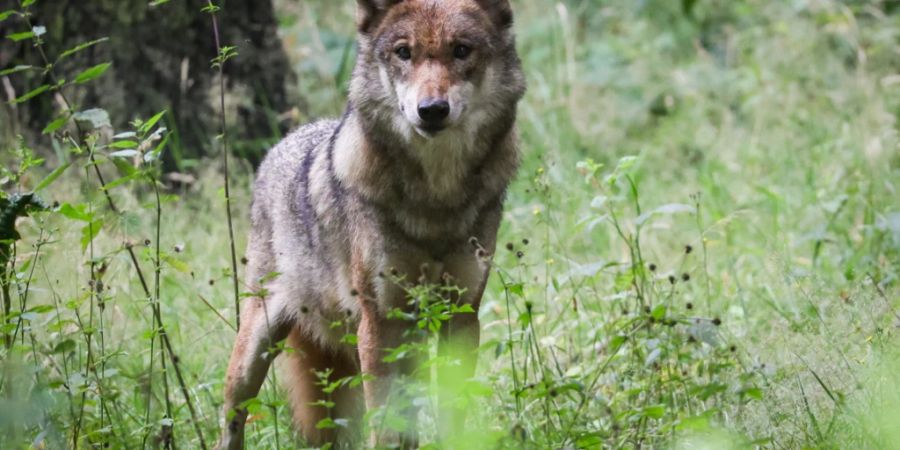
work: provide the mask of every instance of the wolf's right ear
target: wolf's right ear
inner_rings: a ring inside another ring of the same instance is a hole
[[[475,0],[488,14],[496,26],[501,29],[506,29],[512,26],[513,17],[510,0]]]
[[[376,27],[386,13],[389,8],[403,1],[404,0],[357,0],[357,28],[360,33],[368,33]]]

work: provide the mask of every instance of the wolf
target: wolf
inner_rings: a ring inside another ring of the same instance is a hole
[[[406,291],[392,279],[406,279],[439,284],[451,279],[460,289],[454,300],[477,309],[486,284],[507,188],[519,165],[515,126],[517,106],[526,88],[512,30],[513,16],[509,0],[356,0],[357,57],[350,83],[348,103],[341,119],[318,121],[295,130],[269,151],[258,170],[252,203],[246,282],[254,295],[242,304],[239,329],[226,374],[224,404],[226,422],[218,446],[223,449],[242,449],[247,400],[256,396],[272,362],[282,347],[286,382],[297,430],[310,445],[354,442],[350,426],[340,432],[315,426],[325,418],[342,418],[358,428],[364,412],[384,407],[395,380],[414,370],[414,361],[385,362],[386,350],[401,346],[410,323],[389,315],[390,310],[409,308]],[[453,375],[438,373],[439,386],[458,386],[460,374],[473,375],[480,331],[476,314],[456,314],[441,328],[438,351],[460,365]],[[405,433],[371,431],[369,446],[416,446],[415,429]],[[363,374],[362,389],[343,387],[330,395],[331,408],[323,408],[322,373],[334,380]],[[441,429],[446,434],[463,427],[464,415],[449,407]],[[358,337],[353,345],[344,340],[348,327]]]

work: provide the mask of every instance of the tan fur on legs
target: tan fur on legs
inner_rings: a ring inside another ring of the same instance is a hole
[[[316,425],[322,420],[329,417],[333,419],[347,419],[351,429],[357,429],[363,412],[362,393],[360,388],[341,387],[329,397],[322,392],[316,372],[321,372],[331,369],[332,373],[329,380],[334,381],[358,374],[359,370],[355,361],[350,360],[345,354],[328,352],[302,334],[300,330],[295,328],[288,335],[287,346],[291,350],[286,352],[283,367],[285,376],[284,385],[288,387],[288,392],[293,412],[294,424],[308,444],[318,447],[330,442],[335,444],[335,429],[317,429]],[[328,399],[336,404],[330,411],[325,407],[311,404],[318,401]],[[339,444],[349,448],[353,442],[340,442]],[[351,436],[355,433],[341,433]]]
[[[264,380],[269,367],[276,354],[270,349],[287,335],[287,327],[274,318],[281,317],[281,311],[266,310],[267,304],[263,299],[253,297],[242,309],[242,326],[236,339],[226,376],[225,387],[225,401],[224,410],[228,421],[217,448],[231,450],[242,449],[245,420],[247,416],[246,410],[240,407],[242,403],[256,396]],[[267,311],[270,318],[265,317]]]
[[[388,319],[377,312],[374,302],[364,299],[360,301],[362,306],[362,316],[358,330],[360,363],[363,373],[372,377],[363,382],[366,408],[370,411],[383,407],[389,407],[387,400],[395,386],[394,382],[400,375],[408,375],[412,372],[413,361],[405,360],[388,363],[384,361],[386,350],[400,347],[404,339],[404,332],[409,324],[397,319]],[[412,429],[403,434],[393,431],[374,428],[370,431],[368,444],[372,447],[390,447],[417,448],[416,430]],[[415,409],[401,412],[407,414],[411,426],[415,427]]]

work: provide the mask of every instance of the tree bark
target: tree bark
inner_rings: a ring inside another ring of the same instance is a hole
[[[165,158],[166,169],[184,168],[186,161],[211,154],[218,133],[218,82],[210,63],[216,53],[210,15],[201,11],[206,1],[172,1],[151,7],[147,0],[40,0],[30,7],[32,24],[46,27],[44,48],[51,61],[64,51],[81,43],[104,37],[109,39],[60,62],[56,70],[57,77],[71,80],[83,69],[106,61],[113,64],[104,75],[86,84],[66,87],[66,93],[76,110],[99,107],[108,111],[116,130],[124,130],[135,117],[145,119],[164,109],[169,111],[168,126],[176,133]],[[271,0],[220,0],[219,18],[223,44],[236,47],[238,56],[225,64],[230,145],[233,152],[256,163],[269,145],[292,125],[281,119],[296,101],[289,95],[295,79],[277,32],[277,21]],[[60,106],[53,93],[46,93],[20,105],[5,107],[11,122],[5,131],[24,135],[31,143],[38,139],[40,131],[59,113]],[[30,41],[14,42],[4,38],[0,47],[0,69],[22,64],[42,66],[41,58]],[[0,95],[6,101],[11,89],[18,96],[49,81],[37,71],[15,73],[0,81]],[[23,18],[10,18],[0,24],[0,39],[11,33],[28,30]]]

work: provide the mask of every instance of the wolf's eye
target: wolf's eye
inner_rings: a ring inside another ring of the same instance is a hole
[[[454,47],[453,53],[455,58],[460,59],[465,59],[470,55],[472,51],[471,47],[461,44]]]
[[[395,49],[395,51],[396,55],[402,60],[409,60],[411,57],[411,51],[409,47],[407,46],[402,46]]]

